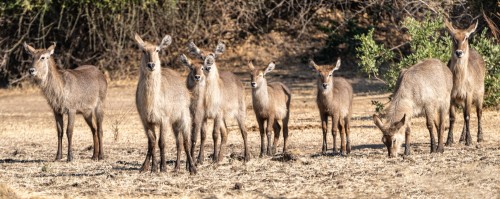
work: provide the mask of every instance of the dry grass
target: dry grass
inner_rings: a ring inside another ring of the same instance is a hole
[[[74,150],[75,160],[71,163],[54,161],[57,143],[55,127],[52,114],[44,99],[36,89],[20,91],[0,91],[0,198],[30,197],[53,198],[93,198],[140,197],[145,198],[168,197],[266,198],[270,197],[331,198],[335,197],[364,198],[383,197],[500,198],[500,137],[498,131],[500,127],[500,112],[484,111],[484,129],[486,142],[468,147],[461,144],[445,148],[444,154],[429,154],[428,133],[421,118],[414,120],[412,135],[414,143],[411,157],[389,159],[380,140],[380,134],[371,121],[372,109],[371,100],[387,101],[387,94],[377,95],[365,95],[358,93],[354,102],[352,133],[353,150],[349,157],[334,155],[321,156],[321,130],[314,97],[313,80],[304,80],[296,76],[300,81],[289,80],[293,90],[290,146],[292,157],[258,158],[260,140],[248,90],[247,91],[249,141],[253,159],[247,164],[241,163],[242,149],[241,137],[232,121],[230,128],[227,157],[220,165],[209,164],[208,156],[205,164],[198,167],[198,175],[192,177],[185,171],[172,173],[175,148],[172,134],[168,137],[167,156],[169,160],[169,172],[159,174],[139,173],[138,169],[146,154],[146,139],[135,109],[135,86],[126,83],[112,85],[109,90],[106,109],[104,143],[106,160],[98,162],[90,161],[92,140],[90,131],[80,115],[75,123]],[[475,114],[472,118],[473,138],[477,135]],[[211,133],[208,137],[207,156],[212,150]],[[354,81],[355,87],[366,88],[366,83]],[[332,142],[329,135],[329,149]]]

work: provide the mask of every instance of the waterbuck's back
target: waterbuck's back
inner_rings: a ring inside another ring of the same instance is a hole
[[[270,99],[269,104],[270,102],[269,106],[275,111],[275,115],[276,119],[282,119],[286,117],[288,109],[286,104],[289,104],[290,98],[291,93],[287,86],[283,84],[280,82],[271,82],[273,83],[268,83],[268,94]]]
[[[94,66],[90,65],[85,65],[72,69],[61,70],[62,79],[65,83],[64,93],[62,94],[64,98],[66,108],[75,109],[79,112],[87,112],[93,110],[99,103],[102,104],[106,98],[107,88],[107,82],[105,77],[103,73]],[[49,98],[51,96],[46,96]]]
[[[439,109],[447,110],[449,106],[452,86],[452,73],[439,59],[426,59],[403,71],[401,73],[398,79],[396,90],[393,96],[391,105],[396,104],[406,104],[410,110],[405,111],[408,112],[413,112],[413,115],[418,115],[422,113],[426,110],[431,111],[436,111]]]
[[[225,115],[229,117],[233,117],[237,115],[240,111],[246,111],[245,102],[244,89],[243,85],[238,77],[234,73],[226,71],[218,72],[221,82],[221,90],[222,98],[221,105]]]

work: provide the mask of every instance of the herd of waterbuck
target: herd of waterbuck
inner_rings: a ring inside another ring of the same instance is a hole
[[[228,135],[226,122],[232,118],[237,121],[243,140],[245,162],[250,160],[250,156],[245,125],[246,107],[243,84],[234,73],[219,70],[216,63],[217,59],[225,50],[225,44],[219,43],[213,52],[202,51],[192,42],[188,44],[189,53],[196,61],[191,60],[182,53],[179,60],[191,71],[186,79],[174,70],[161,67],[159,52],[171,44],[172,40],[170,36],[166,35],[158,45],[143,41],[139,35],[135,34],[135,41],[142,52],[136,95],[136,104],[148,141],[148,148],[145,160],[140,170],[156,172],[158,168],[156,153],[157,139],[160,152],[160,171],[166,171],[165,146],[165,133],[172,130],[176,139],[177,157],[174,171],[179,170],[181,153],[183,147],[186,155],[186,168],[192,174],[196,174],[196,164],[201,164],[204,160],[204,150],[208,119],[213,119],[213,162],[220,162],[224,157]],[[475,50],[469,47],[468,37],[477,29],[477,22],[464,30],[454,28],[449,21],[445,20],[446,27],[451,34],[453,42],[452,57],[447,66],[437,59],[426,59],[401,72],[390,104],[384,115],[387,120],[383,123],[378,115],[373,115],[374,124],[383,132],[382,140],[387,148],[389,157],[397,156],[405,135],[405,156],[410,154],[411,119],[415,116],[425,115],[431,143],[431,152],[443,152],[444,144],[445,118],[449,114],[449,129],[447,145],[454,144],[453,133],[456,106],[463,106],[465,122],[460,139],[470,146],[469,116],[472,104],[476,105],[478,124],[477,142],[483,141],[481,126],[482,105],[483,101],[485,68],[483,59]],[[107,91],[107,82],[103,73],[94,66],[88,65],[80,66],[74,69],[58,69],[53,57],[55,44],[46,49],[36,49],[24,42],[24,47],[33,59],[33,65],[28,71],[45,96],[54,113],[58,136],[58,146],[56,160],[62,160],[63,114],[67,114],[67,127],[66,131],[68,142],[67,162],[72,160],[72,135],[76,113],[82,115],[92,131],[94,144],[92,159],[97,160],[103,159],[102,139],[103,135],[103,106]],[[267,83],[265,75],[275,69],[275,62],[270,63],[265,69],[255,67],[251,62],[247,64],[250,69],[253,107],[259,127],[261,142],[260,156],[275,154],[281,129],[284,137],[283,154],[287,153],[288,124],[290,113],[291,91],[287,86],[279,82]],[[351,152],[350,136],[350,120],[352,112],[353,90],[350,84],[343,78],[333,76],[334,71],[338,70],[341,64],[339,59],[333,69],[327,66],[318,66],[311,59],[308,66],[317,73],[317,105],[319,110],[323,135],[322,153],[327,153],[328,118],[332,117],[333,150],[336,154],[336,134],[340,132],[340,154],[345,155]],[[196,158],[195,150],[199,134],[201,138],[199,152]],[[436,147],[434,136],[436,130],[438,138]],[[274,132],[274,140],[271,144],[271,132]],[[159,134],[155,133],[159,126]],[[265,144],[267,136],[267,148]]]

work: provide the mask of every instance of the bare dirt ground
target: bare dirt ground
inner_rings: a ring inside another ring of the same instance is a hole
[[[287,73],[300,75],[288,76],[286,83],[292,87],[293,95],[290,128],[289,149],[293,156],[293,161],[281,158],[282,137],[278,149],[278,155],[274,157],[259,158],[260,137],[251,104],[250,91],[247,84],[247,124],[250,149],[253,157],[246,165],[241,161],[242,149],[242,138],[233,121],[229,128],[228,153],[221,164],[210,164],[209,154],[213,151],[211,133],[207,136],[206,163],[198,167],[198,175],[191,176],[184,169],[177,173],[172,173],[175,156],[175,144],[172,135],[168,135],[167,157],[169,161],[169,173],[139,173],[138,169],[145,157],[147,141],[135,108],[135,82],[110,85],[107,101],[104,134],[106,160],[97,162],[91,160],[92,146],[91,132],[80,115],[76,121],[73,138],[74,162],[54,161],[57,143],[55,126],[52,114],[45,100],[37,88],[21,90],[0,90],[0,198],[128,198],[132,197],[151,198],[163,197],[186,198],[261,198],[277,197],[294,198],[377,198],[381,197],[500,198],[500,112],[486,110],[483,114],[484,143],[467,146],[456,144],[452,147],[446,147],[444,154],[429,154],[429,135],[422,118],[415,119],[412,131],[413,144],[411,157],[388,158],[386,150],[381,141],[381,134],[370,119],[374,109],[370,100],[387,101],[388,93],[378,93],[376,84],[356,78],[350,80],[355,88],[354,106],[351,131],[353,150],[347,158],[334,154],[320,156],[322,135],[315,100],[315,85],[311,75],[306,71],[301,73]],[[472,134],[475,141],[477,130],[477,121],[474,113],[472,117]],[[286,75],[277,71],[271,81],[279,79]],[[461,129],[463,121],[460,114],[457,129]],[[332,146],[332,138],[329,134],[329,151]],[[66,153],[66,139],[63,148],[63,159]],[[244,75],[244,82],[248,82],[248,75]],[[458,141],[458,133],[456,129],[455,137]]]

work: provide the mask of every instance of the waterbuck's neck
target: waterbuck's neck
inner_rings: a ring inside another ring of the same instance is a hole
[[[64,95],[64,90],[65,82],[62,76],[61,70],[60,72],[54,60],[51,56],[48,61],[49,66],[48,67],[47,75],[44,79],[37,81],[41,89],[49,104],[55,111],[59,112],[63,111]]]
[[[467,79],[468,75],[469,76],[468,72],[468,68],[470,51],[469,45],[467,45],[467,49],[465,51],[464,55],[460,58],[459,58],[454,54],[456,53],[452,53],[452,57],[450,61],[450,69],[452,72],[454,77],[453,80],[453,96],[457,96],[465,97],[465,86]]]
[[[144,58],[141,64],[139,83],[140,91],[142,91],[141,96],[138,96],[143,98],[143,105],[147,112],[151,114],[161,103],[162,98],[161,97],[161,89],[162,79],[160,63],[155,63],[158,67],[152,71],[148,71],[145,60]]]
[[[267,82],[265,79],[263,79],[261,85],[260,85],[256,88],[252,88],[252,98],[254,106],[261,109],[267,109],[269,106],[269,98]]]

